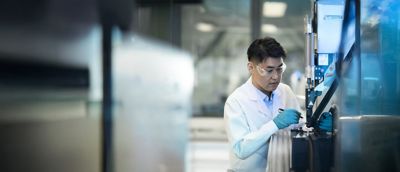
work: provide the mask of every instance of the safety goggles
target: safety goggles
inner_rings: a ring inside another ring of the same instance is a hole
[[[275,74],[280,75],[284,72],[286,68],[286,64],[284,63],[282,63],[282,65],[278,67],[273,68],[269,67],[265,68],[265,69],[261,67],[259,66],[261,65],[257,65],[256,68],[259,74],[264,77],[270,77]]]

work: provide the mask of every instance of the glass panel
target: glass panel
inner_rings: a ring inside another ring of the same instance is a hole
[[[361,114],[400,115],[400,75],[400,57],[399,53],[400,49],[400,2],[387,0],[382,1],[366,1],[361,4],[361,19],[360,23],[361,35],[361,83],[362,87],[361,92]]]
[[[338,171],[397,171],[399,162],[395,157],[399,155],[399,133],[400,127],[399,123],[400,85],[399,70],[400,58],[399,54],[400,34],[400,2],[391,0],[375,0],[361,1],[349,0],[351,10],[360,9],[360,14],[356,14],[356,19],[360,19],[359,31],[358,33],[360,46],[350,51],[351,62],[342,65],[343,75],[340,88],[343,94],[340,97],[342,103],[339,107],[341,111],[341,117],[337,119],[338,125],[338,130],[336,138],[336,160],[338,167]],[[342,45],[347,44],[348,39],[344,38]],[[349,22],[345,20],[344,26]]]
[[[193,59],[191,55],[180,48],[180,28],[182,4],[171,1],[137,1],[136,11],[134,9],[135,22],[133,31],[121,33],[115,30],[113,40],[113,92],[115,103],[113,117],[113,151],[113,163],[115,171],[173,171],[178,172],[187,171],[186,156],[189,134],[188,123],[191,112],[191,98],[193,87]]]
[[[360,82],[360,58],[357,53],[358,49],[356,41],[356,34],[359,32],[356,32],[356,6],[355,1],[348,1],[346,9],[344,16],[342,38],[339,53],[343,62],[339,65],[340,69],[340,86],[338,92],[339,96],[338,97],[340,104],[341,116],[346,116],[359,115],[359,109]]]
[[[209,0],[205,0],[203,4],[197,5],[190,5],[184,6],[182,13],[182,48],[188,51],[194,56],[195,72],[195,84],[193,96],[193,116],[222,117],[225,100],[230,93],[247,79],[248,75],[246,64],[247,58],[246,53],[248,45],[250,41],[250,28],[249,17],[250,1],[246,0],[225,0],[219,1]]]

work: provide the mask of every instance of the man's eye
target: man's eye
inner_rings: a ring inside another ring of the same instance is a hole
[[[271,74],[273,71],[274,70],[267,70],[267,73]]]

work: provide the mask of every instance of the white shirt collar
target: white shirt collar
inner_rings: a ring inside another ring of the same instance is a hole
[[[253,100],[265,100],[263,99],[268,98],[266,94],[265,94],[260,90],[253,85],[252,81],[252,77],[250,77],[245,84],[247,85],[248,90],[249,98]],[[279,95],[279,90],[277,89],[273,91],[271,95],[271,99],[275,96]]]

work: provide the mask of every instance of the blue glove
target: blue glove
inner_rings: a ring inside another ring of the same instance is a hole
[[[329,131],[327,132],[332,132],[333,130],[332,122],[333,118],[331,113],[329,112],[324,112],[321,116],[318,123],[318,127],[322,130]]]
[[[285,109],[276,116],[273,120],[276,125],[279,129],[285,128],[292,124],[297,124],[299,120],[301,113],[294,109]]]

